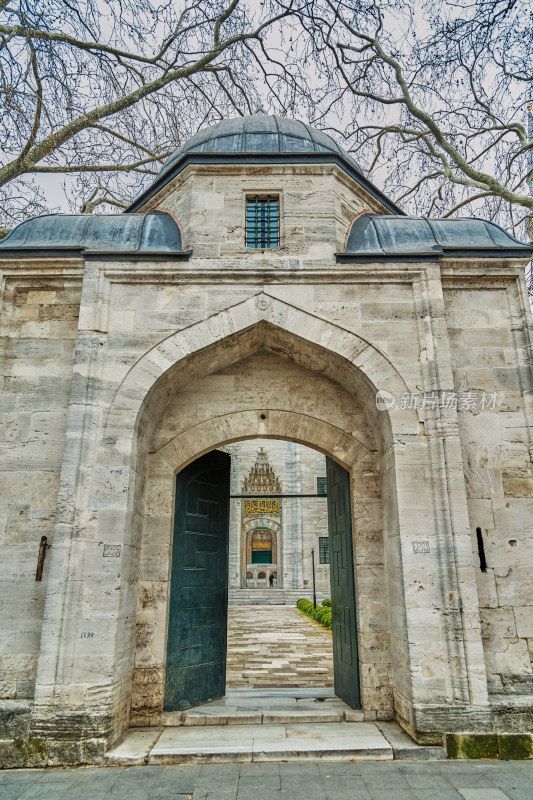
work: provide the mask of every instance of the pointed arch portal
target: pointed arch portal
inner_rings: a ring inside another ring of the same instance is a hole
[[[463,708],[486,703],[487,691],[479,627],[469,624],[476,616],[475,575],[458,569],[458,555],[470,545],[464,501],[459,510],[447,506],[450,488],[463,480],[459,438],[454,426],[447,426],[445,444],[438,424],[426,428],[418,410],[376,401],[378,391],[386,401],[416,390],[414,375],[402,376],[386,353],[359,334],[276,297],[275,285],[161,340],[127,369],[109,405],[84,394],[83,387],[100,375],[98,335],[89,359],[78,367],[67,424],[57,523],[44,616],[34,704],[35,731],[46,730],[52,703],[58,719],[71,712],[66,699],[85,673],[84,651],[74,647],[100,606],[85,601],[95,593],[117,600],[106,633],[112,643],[98,660],[98,712],[111,740],[129,724],[158,724],[165,696],[169,586],[176,475],[207,453],[234,442],[256,438],[283,439],[315,448],[349,473],[349,500],[352,504],[352,553],[358,602],[361,705],[388,719],[395,715],[414,729],[434,731],[436,715],[450,707]],[[420,541],[431,554],[425,563],[420,558],[417,575],[425,574],[424,592],[418,592],[407,567]],[[111,541],[118,560],[102,565],[101,544]],[[435,643],[429,651],[420,630],[431,627]],[[339,499],[335,519],[350,518]],[[356,628],[346,611],[343,631]],[[87,608],[87,619],[82,620],[75,609]],[[79,564],[79,577],[72,579],[73,564]],[[336,637],[347,653],[346,637]],[[254,380],[242,383],[247,369]],[[92,545],[83,551],[81,536]]]

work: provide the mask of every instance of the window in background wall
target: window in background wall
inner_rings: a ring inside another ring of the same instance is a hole
[[[279,246],[279,197],[267,195],[267,196],[246,197],[246,246],[253,248],[274,248]]]
[[[327,495],[327,481],[326,477],[321,476],[316,478],[316,493],[319,495]]]
[[[319,564],[329,564],[329,538],[326,536],[322,537],[322,535],[319,539]]]

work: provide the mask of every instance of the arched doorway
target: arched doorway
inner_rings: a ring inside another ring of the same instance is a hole
[[[240,584],[245,588],[253,588],[270,585],[270,575],[274,576],[275,584],[278,588],[282,586],[281,571],[281,524],[277,519],[263,516],[250,519],[243,518],[242,532],[241,575],[245,576],[245,580]],[[265,578],[259,578],[259,572],[265,572]]]
[[[227,580],[229,529],[229,493],[231,460],[228,454],[214,450],[197,459],[177,474],[171,578],[170,583],[164,712],[178,711],[220,698],[225,694],[227,607]],[[333,651],[336,694],[353,708],[360,708],[360,698],[351,506],[349,473],[334,461],[327,459],[329,541],[332,555],[331,584],[331,600],[333,615]],[[268,529],[258,528],[250,534],[250,556],[253,564],[254,544],[269,545],[257,547],[260,555],[256,580],[260,585],[267,585],[272,555],[272,538]]]
[[[246,587],[267,587],[270,583],[270,575],[275,576],[277,568],[277,550],[276,535],[268,529],[264,528],[258,528],[247,534],[246,549],[247,573],[251,573],[251,576],[246,578]]]
[[[388,440],[386,415],[377,419],[380,436],[369,421],[365,406],[368,386],[346,383],[342,357],[333,354],[325,360],[321,346],[310,345],[284,331],[269,326],[256,327],[214,345],[201,354],[202,373],[198,377],[198,363],[190,374],[184,362],[182,372],[164,373],[148,401],[153,416],[141,428],[145,458],[144,506],[137,506],[142,516],[143,542],[140,567],[142,592],[156,599],[145,604],[141,599],[137,615],[138,647],[133,678],[132,721],[157,720],[162,709],[166,671],[166,647],[168,582],[176,473],[210,450],[247,439],[262,438],[295,442],[314,448],[350,470],[350,491],[352,502],[363,502],[364,513],[357,515],[353,530],[356,558],[357,585],[362,588],[358,611],[360,637],[361,693],[363,705],[384,717],[393,715],[393,651],[388,617],[391,599],[401,611],[403,604],[393,596],[402,591],[402,581],[387,582],[384,544],[384,525],[394,525],[394,516],[383,519],[384,496],[392,490],[390,469],[384,476],[380,470],[380,457]],[[342,385],[329,376],[335,365],[343,379]],[[153,559],[154,546],[159,554],[156,570]]]
[[[415,409],[395,407],[376,409],[376,391],[398,398],[415,388],[413,374],[402,377],[393,361],[363,336],[266,293],[261,293],[170,335],[143,354],[125,374],[105,414],[99,406],[93,436],[80,438],[77,415],[71,419],[73,462],[80,465],[62,491],[62,506],[69,509],[69,518],[87,526],[94,541],[120,543],[123,591],[106,635],[118,643],[109,658],[109,680],[101,704],[117,732],[129,724],[158,725],[164,696],[168,591],[176,472],[213,448],[254,437],[287,439],[314,447],[350,470],[352,501],[361,505],[354,524],[359,624],[362,705],[387,719],[395,713],[419,729],[431,730],[431,719],[419,722],[430,701],[446,708],[483,699],[483,674],[465,668],[465,659],[481,668],[479,631],[468,626],[468,613],[475,605],[472,592],[460,589],[456,552],[442,544],[453,527],[456,546],[466,546],[469,530],[436,513],[460,464],[455,455],[443,471],[439,429],[425,429]],[[39,666],[34,714],[45,714],[49,684],[69,688],[82,665],[80,658],[69,661],[70,643],[79,637],[78,582],[68,582],[68,559],[58,564],[55,581],[70,591],[49,595],[43,633],[49,656]],[[427,569],[432,571],[420,595],[406,566],[418,541],[432,540]],[[419,633],[430,617],[440,644],[436,654]],[[107,569],[101,583],[115,599],[116,569]],[[463,602],[462,624],[447,607]],[[48,620],[62,619],[61,632]],[[252,362],[262,370],[245,371]],[[52,671],[61,663],[60,679]],[[240,374],[227,372],[234,364]],[[97,465],[88,474],[87,464]]]

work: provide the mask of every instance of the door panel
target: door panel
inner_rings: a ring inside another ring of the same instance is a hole
[[[330,570],[335,693],[353,708],[360,708],[359,676],[358,663],[354,575],[349,472],[327,457],[326,462],[327,486],[328,528],[330,547]]]
[[[225,694],[227,619],[227,584],[228,560],[230,455],[219,451],[214,451],[198,459],[176,476],[176,499],[170,593],[164,711],[181,710],[219,698]]]
[[[252,564],[272,564],[272,551],[252,551]]]

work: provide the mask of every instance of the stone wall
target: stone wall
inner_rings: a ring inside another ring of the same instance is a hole
[[[489,690],[495,707],[512,703],[513,696],[533,693],[532,661],[533,655],[533,533],[532,399],[533,388],[531,351],[527,346],[527,327],[530,322],[529,309],[523,295],[520,276],[512,275],[492,286],[485,276],[451,279],[445,285],[446,317],[451,343],[455,385],[459,392],[459,421],[482,625]],[[487,566],[482,571],[477,535],[479,527]]]
[[[0,698],[25,699],[33,697],[41,634],[41,627],[55,519],[81,289],[80,263],[70,263],[70,269],[46,263],[35,264],[29,272],[19,263],[14,261],[4,264],[0,314],[0,526],[1,564],[0,605],[4,609],[0,634]],[[41,539],[47,538],[47,549],[41,582],[35,580]]]
[[[362,190],[359,184],[335,165],[218,165],[188,167],[147,204],[146,211],[159,207],[176,214],[183,229],[185,246],[193,249],[195,259],[206,259],[224,269],[240,262],[255,270],[273,263],[280,269],[306,268],[323,263],[333,263],[335,251],[343,250],[350,222],[365,209],[383,213],[381,204]],[[244,246],[245,196],[266,193],[280,196],[280,247],[274,251],[252,252]]]

